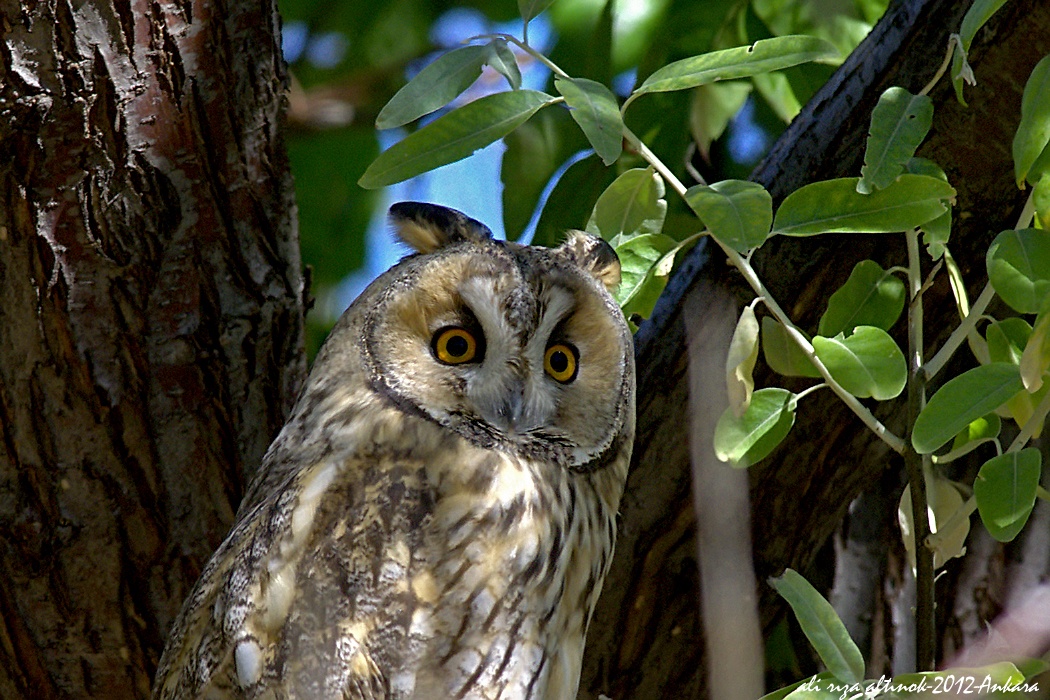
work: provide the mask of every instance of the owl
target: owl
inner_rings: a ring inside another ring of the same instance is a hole
[[[406,201],[392,206],[389,216],[401,239],[415,251],[372,283],[341,317],[323,347],[286,425],[271,446],[238,511],[233,529],[207,565],[175,624],[160,662],[152,697],[159,700],[180,698],[566,700],[576,696],[588,624],[613,554],[618,510],[633,445],[635,386],[632,335],[609,290],[620,282],[620,263],[609,244],[577,231],[556,249],[497,241],[484,225],[453,209]]]

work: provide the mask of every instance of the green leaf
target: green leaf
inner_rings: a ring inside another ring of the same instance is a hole
[[[754,380],[752,375],[758,356],[759,325],[752,306],[745,306],[735,327],[726,360],[726,371],[727,393],[731,410],[735,416],[740,417],[747,410],[754,388]]]
[[[717,81],[754,76],[811,61],[836,58],[839,54],[829,42],[811,36],[793,35],[760,40],[749,46],[744,46],[712,52],[673,62],[654,72],[632,93],[632,99],[642,94],[689,89]]]
[[[1001,543],[1013,540],[1025,524],[1034,506],[1041,470],[1041,454],[1037,448],[1027,448],[1016,452],[1009,452],[993,458],[983,464],[974,483],[974,494],[982,521],[992,536]]]
[[[644,317],[648,317],[657,298],[665,286],[674,256],[678,249],[678,243],[668,236],[657,233],[647,233],[626,238],[614,247],[619,258],[621,267],[621,283],[614,296],[626,315],[637,313]]]
[[[698,185],[688,189],[685,195],[688,204],[718,240],[741,253],[762,244],[768,237],[772,220],[772,200],[770,194],[760,184],[738,180],[726,180],[709,186]]]
[[[711,144],[723,134],[730,121],[739,111],[751,93],[752,85],[744,81],[732,81],[730,82],[709,84],[697,88],[693,91],[690,105],[689,120],[690,131],[701,153],[705,158],[709,157]]]
[[[900,279],[871,260],[863,260],[856,265],[845,284],[832,294],[828,301],[828,307],[820,319],[818,331],[821,336],[832,337],[841,333],[850,334],[856,326],[872,326],[888,331],[896,322],[903,310],[905,302],[905,285]]]
[[[971,443],[989,441],[997,437],[1001,430],[1001,420],[994,412],[973,421],[955,436],[952,447],[953,452]]]
[[[482,68],[491,53],[489,46],[465,46],[442,54],[425,67],[393,96],[380,112],[376,120],[376,128],[387,129],[404,125],[445,106],[472,85],[481,74]]]
[[[543,206],[532,241],[532,245],[556,246],[563,238],[566,229],[583,227],[592,211],[592,205],[614,180],[616,170],[604,166],[594,153],[573,163],[558,179]],[[580,133],[576,125],[571,125],[572,132]]]
[[[993,241],[987,252],[987,269],[990,281],[997,294],[1012,308],[1021,313],[1038,313],[1050,295],[1050,232],[1036,229],[1004,230]]]
[[[537,16],[553,4],[554,0],[518,0],[519,13],[526,24],[533,18]]]
[[[988,346],[990,361],[995,362],[1008,362],[1019,366],[1022,354],[1032,332],[1032,328],[1025,320],[1018,317],[1010,317],[997,322],[990,323],[985,330],[985,335]]]
[[[917,227],[942,215],[947,209],[947,202],[955,196],[955,190],[948,184],[936,178],[922,175],[904,174],[889,186],[867,196],[856,192],[858,178],[844,178],[817,182],[804,186],[787,196],[776,214],[773,226],[773,233],[792,236],[806,236],[832,232],[880,233],[902,231]]]
[[[1039,229],[1050,230],[1050,168],[1048,171],[1042,173],[1033,188],[1032,199],[1035,210],[1035,217],[1038,222]],[[1050,156],[1050,150],[1043,154]]]
[[[486,63],[507,79],[510,86],[514,91],[521,88],[521,74],[517,59],[505,40],[497,39],[487,45],[488,52],[486,58]]]
[[[390,147],[373,162],[358,181],[365,189],[373,189],[398,182],[466,157],[509,133],[526,121],[540,109],[554,102],[556,98],[541,92],[529,90],[518,90],[485,96],[443,116]]]
[[[902,87],[891,87],[882,94],[871,116],[871,124],[866,146],[862,176],[857,185],[858,192],[865,194],[887,187],[901,174],[930,129],[934,110],[932,100],[924,95],[913,95]]]
[[[659,233],[662,229],[666,214],[667,204],[664,198],[665,188],[662,178],[650,168],[634,168],[623,173],[598,197],[586,226],[586,231],[602,237],[616,247],[620,242],[617,238],[646,233]]]
[[[827,368],[832,377],[849,393],[861,398],[871,397],[877,400],[885,400],[896,397],[903,389],[907,380],[907,365],[903,354],[895,342],[884,330],[870,326],[857,326],[849,337],[838,335],[833,338],[813,337],[813,345],[817,355]]]
[[[791,607],[802,630],[829,672],[841,682],[851,684],[861,683],[864,679],[865,665],[863,656],[830,603],[801,575],[789,567],[780,578],[770,578],[770,583]]]
[[[931,258],[936,261],[942,257],[951,232],[952,216],[951,210],[947,209],[944,214],[919,226],[923,232],[923,241]],[[906,168],[909,173],[932,176],[947,182],[948,180],[946,175],[939,165],[930,160],[919,157],[913,157],[908,161]]]
[[[957,49],[953,57],[953,64],[951,74],[954,88],[958,99],[961,104],[966,104],[962,94],[962,82],[964,78],[964,68],[972,78],[972,74],[963,54],[969,51],[973,39],[978,31],[1001,6],[1005,4],[1006,0],[975,0],[964,17],[960,27],[960,40],[962,44],[962,53]]]
[[[745,468],[759,461],[769,454],[786,436],[794,422],[797,397],[791,392],[778,388],[766,388],[753,392],[749,406],[738,419],[728,407],[716,425],[714,440],[715,453],[720,460],[730,462],[734,467]]]
[[[1018,186],[1022,188],[1026,179],[1034,184],[1041,176],[1042,172],[1033,172],[1029,178],[1031,168],[1050,143],[1050,56],[1046,56],[1039,61],[1029,77],[1024,90],[1021,107],[1021,120],[1013,141],[1012,150],[1015,168],[1015,176]]]
[[[763,696],[758,700],[841,700],[842,690],[837,687],[842,685],[839,680],[829,672],[824,672],[792,684]]]
[[[757,92],[766,102],[775,114],[786,124],[790,123],[800,112],[802,106],[794,91],[791,83],[785,74],[780,72],[755,75],[752,80]]]
[[[555,88],[564,96],[572,117],[579,125],[598,155],[606,165],[610,165],[618,159],[622,151],[624,125],[616,98],[608,88],[600,83],[583,78],[569,79],[558,77],[555,81]]]
[[[1043,387],[1045,374],[1050,367],[1050,313],[1044,312],[1038,316],[1031,335],[1023,351],[1019,364],[1022,381],[1027,392],[1033,393],[1038,391]]]
[[[790,336],[786,328],[772,317],[764,316],[761,322],[761,345],[766,362],[772,370],[784,376],[790,376],[820,378],[821,374]]]
[[[1018,367],[1009,363],[993,362],[967,371],[948,381],[932,397],[915,421],[911,441],[916,451],[921,454],[932,453],[950,440],[974,420],[994,411],[1023,388]]]

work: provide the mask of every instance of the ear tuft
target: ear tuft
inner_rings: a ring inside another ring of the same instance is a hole
[[[605,241],[597,236],[576,230],[568,231],[568,236],[565,242],[555,250],[556,254],[567,257],[605,286],[608,291],[612,292],[619,286],[621,279],[621,267],[616,251]]]
[[[389,220],[395,228],[398,238],[419,253],[429,253],[451,244],[463,241],[482,241],[492,239],[492,234],[487,226],[457,210],[433,204],[412,201],[395,203],[389,210]]]

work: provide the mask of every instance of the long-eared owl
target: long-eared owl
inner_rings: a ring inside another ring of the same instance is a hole
[[[240,506],[233,529],[205,568],[177,620],[159,664],[153,698],[384,699],[571,699],[577,691],[587,627],[613,554],[616,519],[633,443],[635,386],[632,337],[610,291],[620,280],[619,261],[607,243],[576,231],[557,249],[494,241],[487,227],[450,208],[411,202],[393,205],[390,217],[401,239],[416,251],[373,282],[346,311],[322,348],[290,418],[269,449]]]

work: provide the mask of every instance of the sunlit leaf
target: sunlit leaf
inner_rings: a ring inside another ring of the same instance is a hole
[[[948,381],[932,397],[916,419],[911,438],[913,447],[921,454],[931,453],[949,441],[972,421],[992,412],[1023,388],[1018,367],[1013,364],[994,362],[967,371]]]
[[[1024,353],[1033,334],[1033,328],[1021,318],[1011,317],[989,324],[985,331],[990,360],[994,362],[1007,362],[1020,367]],[[1012,418],[1019,426],[1023,426],[1030,419],[1041,400],[1050,389],[1050,384],[1043,382],[1042,386],[1033,393],[1025,389],[1021,389],[1008,400],[999,412]],[[1041,432],[1041,427],[1035,431],[1034,437],[1038,437]]]
[[[952,447],[953,452],[971,443],[991,440],[999,435],[1002,423],[999,417],[994,412],[973,421],[955,436]]]
[[[1038,313],[1050,296],[1050,232],[1036,229],[1004,230],[992,241],[987,254],[987,269],[990,281],[997,294],[1012,308],[1021,313]]]
[[[727,391],[730,407],[736,417],[740,417],[747,410],[754,388],[754,380],[752,374],[758,357],[759,325],[752,306],[745,306],[734,330],[726,360],[726,373]]]
[[[564,97],[571,110],[571,116],[577,122],[596,152],[606,165],[610,165],[618,159],[622,151],[623,134],[624,126],[616,98],[610,90],[600,83],[582,78],[568,79],[558,77],[555,81],[555,87]]]
[[[1021,120],[1013,141],[1012,148],[1017,185],[1022,187],[1026,179],[1034,183],[1040,178],[1041,172],[1030,172],[1033,165],[1050,144],[1050,56],[1046,56],[1037,63],[1026,84],[1021,105]]]
[[[447,52],[437,57],[396,93],[380,112],[376,120],[376,128],[387,129],[404,125],[445,106],[472,85],[481,74],[482,68],[491,52],[490,46],[464,46]]]
[[[927,246],[927,250],[932,259],[937,260],[943,256],[951,232],[952,214],[950,207],[940,216],[925,223],[920,226],[923,233],[923,243]],[[946,175],[939,165],[930,160],[919,157],[912,157],[905,166],[908,173],[931,176],[947,182],[948,180]]]
[[[819,336],[813,337],[813,346],[817,355],[827,368],[832,377],[849,393],[861,398],[871,397],[881,401],[896,397],[903,389],[907,380],[907,366],[903,353],[890,336],[881,329],[869,326],[858,326],[848,338],[841,335],[830,338]]]
[[[765,360],[771,369],[781,375],[817,378],[821,377],[820,373],[791,337],[787,329],[772,317],[764,316],[761,322],[761,346]]]
[[[811,36],[795,35],[760,40],[752,45],[716,51],[673,62],[654,72],[635,91],[632,97],[648,93],[689,89],[715,81],[747,77],[778,70],[809,61],[835,58],[839,55],[832,45],[825,41]]]
[[[776,115],[786,124],[791,122],[800,112],[802,105],[786,75],[780,72],[767,73],[755,75],[752,79],[756,90]]]
[[[614,247],[619,258],[621,267],[621,283],[614,296],[626,315],[637,313],[644,318],[648,317],[656,300],[665,286],[675,252],[678,250],[678,242],[666,235],[655,233],[647,233],[626,238]]]
[[[958,489],[952,482],[933,471],[925,473],[925,484],[927,504],[927,513],[930,532],[940,534],[933,549],[933,562],[935,568],[940,568],[950,559],[965,554],[965,544],[970,528],[969,518],[963,518],[949,531],[943,531],[948,522],[965,503]],[[915,531],[909,483],[905,488],[898,505],[898,523],[910,565],[914,569],[916,565],[915,546]]]
[[[934,110],[932,100],[926,95],[914,95],[900,87],[891,87],[882,94],[871,116],[871,124],[866,145],[864,163],[861,172],[861,178],[857,185],[858,192],[865,194],[884,188],[890,184],[901,174],[930,129]]]
[[[818,331],[821,336],[832,337],[840,333],[850,334],[855,327],[863,325],[889,330],[896,322],[902,312],[905,302],[905,285],[900,279],[871,260],[864,260],[857,263],[845,284],[832,294],[828,301],[828,307],[820,319]]]
[[[698,185],[688,189],[685,196],[688,204],[699,217],[715,238],[738,251],[743,252],[762,244],[768,237],[772,220],[772,200],[770,194],[760,184],[739,180],[727,180],[709,185]]]
[[[1028,448],[1015,452],[1009,452],[993,458],[983,464],[974,483],[974,493],[981,518],[989,532],[997,541],[1006,542],[1013,540],[1025,524],[1034,506],[1041,473],[1041,454],[1037,448]]]
[[[460,160],[509,133],[526,121],[540,109],[554,102],[555,98],[541,92],[529,90],[518,90],[485,96],[443,116],[390,147],[371,164],[358,182],[363,188],[372,189],[398,182],[446,164]]]
[[[829,672],[841,682],[852,684],[859,683],[864,680],[865,663],[861,653],[832,606],[804,577],[789,568],[778,578],[770,578],[770,583],[791,607],[802,630]]]
[[[1035,217],[1040,229],[1045,231],[1050,229],[1050,169],[1046,172],[1043,172],[1033,187],[1032,198],[1035,211]]]
[[[1028,392],[1037,392],[1044,384],[1044,375],[1050,367],[1050,313],[1043,313],[1038,317],[1032,333],[1025,347],[1019,363],[1019,367],[1023,384]]]
[[[662,178],[649,168],[635,168],[624,172],[603,192],[596,202],[586,226],[586,230],[611,242],[615,248],[619,244],[617,237],[645,233],[659,233],[662,229],[668,204],[664,198],[665,188]]]
[[[791,392],[778,388],[765,388],[754,392],[748,407],[742,416],[736,417],[728,407],[717,423],[714,438],[715,453],[720,460],[730,462],[733,466],[745,468],[757,462],[766,456],[785,438],[794,422],[797,397]]]
[[[890,185],[869,195],[860,194],[856,190],[858,178],[844,178],[817,182],[804,186],[787,196],[774,217],[773,233],[794,236],[806,236],[832,232],[879,233],[903,231],[917,227],[942,215],[956,192],[949,184],[936,178],[922,175],[904,174]]]

